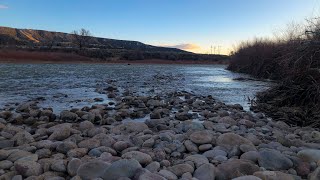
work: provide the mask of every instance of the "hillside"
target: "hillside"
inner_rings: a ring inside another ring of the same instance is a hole
[[[41,30],[23,29],[19,29],[7,27],[0,27],[0,45],[6,45],[10,46],[15,45],[42,45],[53,44],[57,46],[62,46],[66,47],[69,46],[73,46],[72,42],[73,38],[72,34],[57,32],[53,32]],[[172,48],[158,47],[150,45],[145,44],[137,41],[133,41],[119,40],[104,38],[92,37],[88,43],[90,47],[93,47],[103,49],[121,49],[132,50],[155,51],[160,51],[172,52],[185,53],[187,52],[179,49]]]
[[[3,61],[10,62],[10,60],[23,60],[28,59],[32,60],[36,59],[41,60],[46,60],[50,59],[56,61],[65,61],[69,59],[78,60],[80,55],[82,59],[91,59],[102,61],[114,61],[127,60],[131,61],[136,60],[159,60],[182,61],[182,62],[189,61],[201,61],[202,64],[205,60],[211,63],[228,63],[228,56],[222,55],[217,55],[197,54],[185,51],[175,48],[160,47],[149,45],[136,41],[119,40],[96,37],[90,37],[86,44],[85,48],[80,49],[74,42],[75,35],[71,34],[58,32],[53,32],[42,30],[20,29],[5,27],[0,27],[0,60]]]

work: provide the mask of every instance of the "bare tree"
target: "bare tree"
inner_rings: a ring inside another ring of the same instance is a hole
[[[73,38],[74,42],[79,48],[81,50],[84,46],[85,48],[85,46],[91,38],[91,34],[90,31],[83,28],[81,29],[77,31],[77,30],[72,31]]]

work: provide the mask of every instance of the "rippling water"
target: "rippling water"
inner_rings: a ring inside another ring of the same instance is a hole
[[[221,65],[136,65],[114,64],[0,64],[0,108],[11,103],[17,103],[41,97],[47,99],[40,104],[42,107],[52,107],[56,112],[73,107],[82,107],[88,105],[94,104],[93,98],[103,98],[107,103],[108,99],[105,94],[100,94],[96,92],[96,88],[105,87],[106,81],[111,80],[116,80],[116,84],[123,89],[129,89],[139,94],[153,95],[154,94],[171,92],[176,90],[180,90],[190,91],[199,95],[212,95],[217,99],[229,104],[240,104],[248,110],[247,97],[254,97],[256,92],[268,88],[271,84],[268,82],[252,80],[248,81],[238,81],[233,79],[243,77],[247,78],[248,76],[241,74],[235,73],[225,70],[225,66]]]

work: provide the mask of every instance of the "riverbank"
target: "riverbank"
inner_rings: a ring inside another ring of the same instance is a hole
[[[228,64],[228,60],[175,60],[161,59],[157,59],[151,58],[153,59],[129,60],[125,60],[117,58],[109,58],[105,59],[91,58],[86,56],[82,56],[76,53],[56,52],[27,51],[19,50],[0,50],[0,63],[17,63],[22,64],[26,63],[33,64],[57,64],[55,63],[64,64],[90,64],[94,63],[99,64]]]
[[[254,114],[245,110],[239,105],[227,105],[214,99],[210,96],[199,96],[186,92],[178,92],[153,96],[137,96],[127,91],[122,92],[110,81],[109,85],[104,88],[104,93],[113,100],[106,104],[99,104],[87,107],[63,111],[59,114],[54,114],[50,108],[40,108],[36,102],[27,102],[0,112],[0,127],[1,131],[0,148],[0,179],[38,179],[92,179],[99,178],[112,180],[120,178],[129,179],[190,179],[195,178],[200,180],[221,179],[296,179],[317,179],[320,175],[320,133],[318,129],[308,128],[292,127],[281,121],[276,122],[266,117],[261,113]]]

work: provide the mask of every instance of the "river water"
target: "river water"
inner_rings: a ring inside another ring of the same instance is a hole
[[[10,104],[19,103],[41,97],[45,99],[39,104],[43,107],[51,107],[57,112],[74,107],[80,107],[95,104],[93,98],[103,98],[103,103],[110,101],[105,94],[100,94],[95,90],[106,87],[106,82],[112,80],[121,89],[128,89],[136,94],[153,95],[177,91],[185,91],[192,92],[198,95],[211,95],[217,99],[228,104],[241,104],[247,111],[249,108],[247,97],[253,98],[258,91],[264,90],[273,85],[269,82],[255,80],[253,79],[244,81],[234,80],[238,78],[251,78],[243,74],[234,73],[224,69],[227,67],[223,65],[157,65],[153,64],[147,65],[133,64],[135,65],[117,64],[0,64],[0,109]]]

